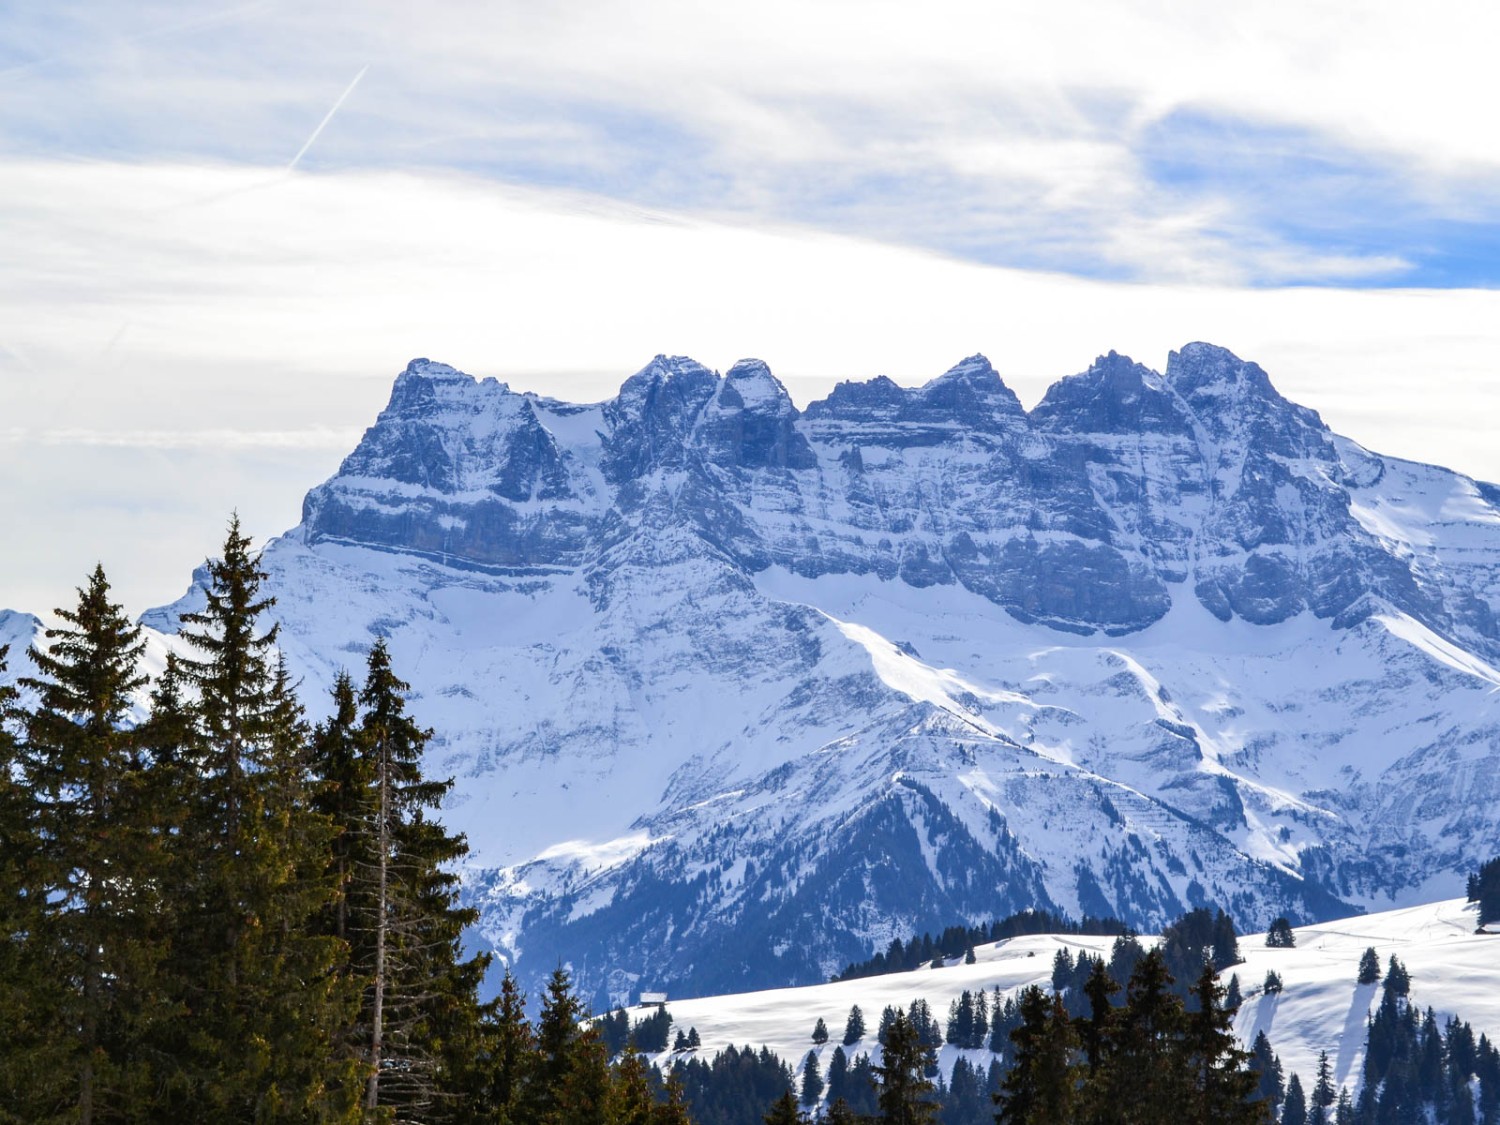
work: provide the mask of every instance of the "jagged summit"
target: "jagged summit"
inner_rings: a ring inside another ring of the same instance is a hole
[[[983,356],[972,356],[918,388],[880,378],[846,383],[799,411],[765,362],[743,359],[722,375],[686,357],[657,356],[601,404],[564,404],[416,360],[337,475],[308,492],[302,525],[265,552],[287,657],[313,695],[379,634],[417,690],[412,709],[438,730],[437,769],[460,777],[448,815],[477,848],[466,886],[485,916],[480,930],[533,982],[564,958],[602,1001],[628,993],[646,966],[670,966],[674,992],[814,979],[897,935],[1039,905],[1157,925],[1194,904],[1224,905],[1246,927],[1452,891],[1500,825],[1500,512],[1495,492],[1453,472],[1372,455],[1278,393],[1260,368],[1212,345],[1188,344],[1159,372],[1113,352],[1055,384],[1029,414]],[[168,631],[189,598],[149,618]]]

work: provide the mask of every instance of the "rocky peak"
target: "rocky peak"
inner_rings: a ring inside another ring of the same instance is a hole
[[[1030,415],[1033,424],[1047,431],[1077,434],[1127,434],[1158,433],[1178,435],[1191,433],[1191,420],[1155,371],[1113,351],[1096,359],[1086,372],[1063,379],[1052,385]]]
[[[748,358],[733,365],[719,386],[717,396],[706,406],[698,441],[708,460],[725,467],[764,468],[811,468],[817,460],[803,435],[794,427],[799,414],[785,389],[762,361]]]
[[[935,422],[947,421],[983,429],[989,429],[1025,423],[1025,413],[1017,396],[1003,381],[985,356],[976,354],[965,359],[942,375],[911,393],[904,416],[916,421]]]
[[[680,464],[686,440],[705,405],[717,394],[721,376],[688,357],[658,355],[645,367],[624,382],[616,399],[604,405],[604,417],[611,430],[611,440],[603,465],[607,475],[616,482],[640,477],[656,468]]]

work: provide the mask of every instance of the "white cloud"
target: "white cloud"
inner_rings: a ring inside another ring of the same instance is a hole
[[[120,586],[135,609],[170,596],[216,540],[229,507],[239,506],[257,535],[275,534],[295,521],[301,493],[337,466],[339,434],[351,441],[383,405],[391,379],[410,357],[424,354],[520,387],[580,400],[603,398],[655,352],[688,353],[721,370],[747,354],[766,359],[801,403],[826,392],[836,379],[884,375],[921,382],[972,351],[984,350],[1029,405],[1054,381],[1112,347],[1159,368],[1170,348],[1206,338],[1262,363],[1281,389],[1369,447],[1500,479],[1500,459],[1486,421],[1500,413],[1500,291],[1283,290],[1127,285],[992,268],[804,229],[709,223],[578,196],[504,189],[479,179],[386,173],[294,174],[268,184],[261,170],[41,162],[0,165],[0,223],[9,233],[0,268],[0,379],[4,397],[0,523],[28,545],[0,561],[0,604],[36,607],[39,589],[66,590],[101,553],[130,574]]]

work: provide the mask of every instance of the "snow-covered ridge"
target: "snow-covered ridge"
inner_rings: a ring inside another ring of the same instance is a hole
[[[1357,983],[1358,962],[1366,949],[1374,948],[1383,969],[1394,955],[1412,975],[1411,1001],[1421,1009],[1434,1008],[1440,1026],[1452,1015],[1471,1023],[1476,1035],[1500,1036],[1500,935],[1475,933],[1475,907],[1457,899],[1411,908],[1296,928],[1294,948],[1266,948],[1260,933],[1241,936],[1242,963],[1222,972],[1221,985],[1237,974],[1245,1000],[1235,1021],[1235,1032],[1247,1048],[1264,1031],[1287,1073],[1299,1072],[1305,1084],[1315,1072],[1319,1053],[1327,1050],[1336,1084],[1355,1090],[1362,1072],[1367,1017],[1380,1005],[1381,985]],[[1029,985],[1050,989],[1053,960],[1059,950],[1108,958],[1113,938],[1070,935],[1033,935],[976,947],[974,965],[951,959],[942,966],[835,983],[668,1001],[673,1027],[669,1037],[696,1027],[702,1042],[698,1054],[707,1057],[730,1046],[766,1046],[796,1068],[811,1050],[825,1075],[852,1005],[860,1006],[870,1034],[844,1051],[851,1061],[858,1054],[880,1055],[875,1033],[881,1011],[889,1005],[907,1010],[915,999],[925,999],[940,1023],[963,991],[1014,996]],[[959,1056],[988,1067],[990,1052],[945,1045],[938,1056],[945,1077]],[[1260,988],[1269,970],[1282,976],[1282,993],[1267,995]],[[813,1045],[809,1035],[820,1018],[831,1032],[827,1044]],[[653,1060],[668,1065],[675,1055],[665,1051]],[[1157,940],[1149,936],[1140,939],[1148,948]]]
[[[1055,385],[1029,415],[984,357],[972,356],[921,388],[853,381],[799,412],[764,363],[746,360],[722,376],[685,357],[657,357],[603,404],[566,405],[418,360],[397,378],[389,404],[336,475],[307,494],[303,524],[266,549],[284,647],[316,710],[333,675],[382,634],[417,694],[412,706],[438,733],[433,766],[460,778],[448,815],[476,847],[467,882],[488,940],[527,975],[569,960],[596,1000],[628,995],[664,964],[678,992],[817,978],[902,933],[1039,906],[1119,916],[1149,929],[1202,902],[1222,905],[1249,926],[1286,912],[1303,921],[1447,895],[1500,838],[1500,518],[1493,489],[1448,471],[1373,455],[1278,394],[1263,370],[1207,344],[1174,352],[1161,374],[1114,353]],[[196,594],[146,617],[167,634]]]

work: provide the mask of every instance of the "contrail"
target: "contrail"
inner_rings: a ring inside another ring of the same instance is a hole
[[[321,133],[369,69],[368,63],[353,79],[287,166],[286,171],[292,171]]]

